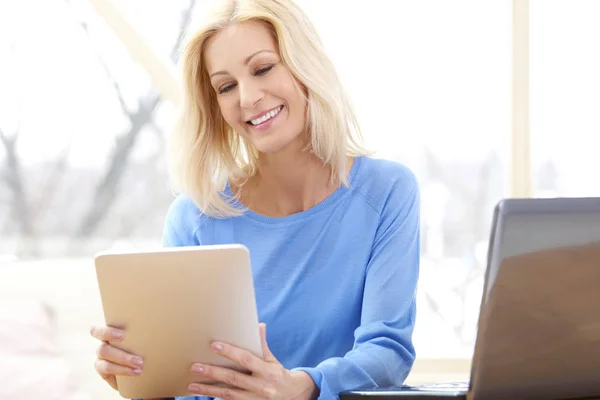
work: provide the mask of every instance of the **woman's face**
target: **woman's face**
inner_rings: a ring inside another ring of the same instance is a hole
[[[205,49],[204,58],[212,87],[215,91],[219,106],[224,119],[232,128],[262,153],[275,153],[300,140],[305,129],[306,115],[306,103],[301,87],[281,61],[276,42],[267,28],[260,22],[246,22],[233,25],[221,31],[209,40]]]

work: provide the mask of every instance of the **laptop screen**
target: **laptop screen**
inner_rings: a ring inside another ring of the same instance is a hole
[[[593,213],[587,212],[571,212],[567,213],[551,213],[519,214],[507,215],[504,224],[504,229],[501,233],[500,254],[503,258],[541,250],[567,246],[580,245],[600,240],[600,212]]]
[[[511,199],[500,205],[496,212],[490,244],[489,260],[489,270],[487,274],[486,288],[484,301],[486,301],[498,273],[499,265],[505,258],[542,250],[600,242],[600,200],[589,198],[563,198],[559,199]]]

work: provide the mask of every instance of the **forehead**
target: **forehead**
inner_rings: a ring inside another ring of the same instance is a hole
[[[242,66],[248,56],[255,53],[260,50],[269,50],[275,52],[277,51],[276,42],[271,33],[263,23],[252,21],[234,24],[222,30],[216,34],[208,41],[204,51],[204,58],[209,74],[218,70],[226,70],[238,66]]]

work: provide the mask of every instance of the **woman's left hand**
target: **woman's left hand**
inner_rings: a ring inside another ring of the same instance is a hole
[[[317,398],[317,388],[311,377],[307,373],[300,371],[291,371],[284,368],[273,355],[269,349],[266,340],[266,324],[259,324],[263,355],[263,359],[244,349],[220,342],[213,342],[212,349],[222,356],[237,363],[252,373],[246,374],[228,368],[201,364],[193,364],[192,373],[229,385],[231,387],[224,387],[208,384],[194,383],[189,385],[188,390],[192,393],[226,400],[249,399],[280,399],[285,400],[296,399],[300,400]]]

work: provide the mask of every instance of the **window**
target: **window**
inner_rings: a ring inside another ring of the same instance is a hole
[[[532,0],[531,5],[531,115],[533,182],[536,196],[600,196],[600,180],[596,179],[596,172],[600,170],[600,163],[597,152],[600,147],[600,58],[600,26],[597,22],[600,17],[600,3],[593,0]]]
[[[530,92],[531,149],[511,149],[512,115],[513,2],[470,0],[372,0],[368,2],[333,0],[296,0],[313,19],[356,107],[367,145],[380,157],[403,162],[415,172],[421,184],[422,212],[422,265],[415,338],[419,358],[470,357],[473,350],[492,211],[499,199],[514,194],[515,179],[510,172],[515,151],[531,159],[531,177],[526,169],[515,171],[531,179],[534,196],[584,196],[600,194],[595,172],[600,166],[596,153],[600,143],[600,45],[600,3],[596,0],[524,0],[520,5],[530,4],[529,81],[522,82]],[[169,74],[174,72],[177,42],[194,8],[204,1],[183,0],[151,3],[141,0],[104,1],[23,0],[0,6],[0,260],[70,260],[74,263],[89,263],[89,256],[106,247],[159,245],[164,215],[172,199],[167,180],[164,149],[165,137],[176,113],[171,98]]]
[[[509,193],[506,174],[511,123],[510,117],[511,85],[511,4],[507,2],[454,1],[430,0],[417,2],[372,0],[366,8],[362,2],[327,2],[300,0],[300,4],[311,14],[352,97],[363,126],[365,141],[381,157],[400,161],[412,168],[419,178],[422,192],[422,265],[418,320],[415,338],[419,357],[470,357],[474,340],[492,211],[496,202]],[[338,18],[342,7],[344,18]]]

